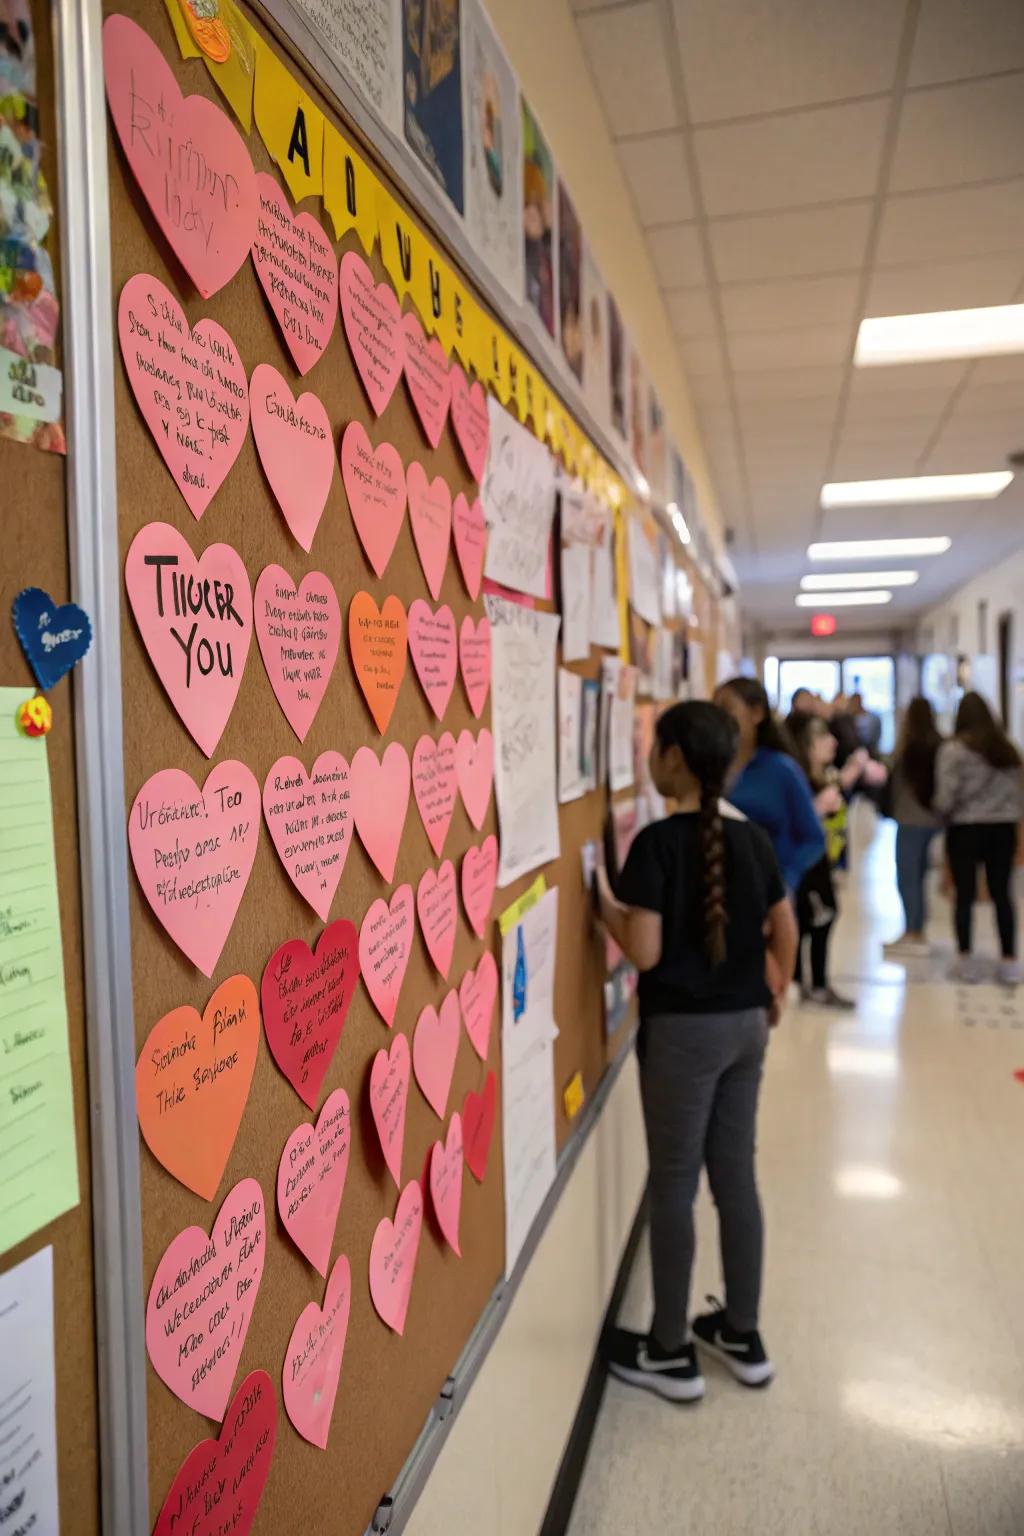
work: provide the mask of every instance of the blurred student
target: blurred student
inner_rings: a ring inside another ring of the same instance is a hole
[[[696,701],[674,705],[658,718],[650,762],[653,783],[679,810],[638,832],[613,892],[604,867],[598,870],[599,911],[612,937],[640,971],[638,1057],[649,1160],[650,1237],[655,1313],[647,1335],[617,1330],[609,1364],[616,1377],[676,1401],[696,1401],[705,1391],[694,1343],[719,1358],[745,1386],[764,1386],[774,1373],[758,1330],[763,1254],[763,1220],[755,1173],[756,1112],[768,1031],[781,1015],[795,954],[796,925],[772,847],[762,830],[733,812],[720,798],[737,746],[736,725],[722,709]],[[725,1301],[689,1324],[689,1296],[695,1244],[693,1210],[702,1165],[706,1168],[719,1219]]]
[[[803,714],[793,721],[793,740],[799,762],[811,787],[815,809],[825,834],[825,852],[804,874],[796,893],[796,910],[799,929],[799,940],[795,978],[803,1001],[817,1006],[846,1012],[856,1005],[836,991],[829,980],[828,965],[829,942],[839,910],[831,871],[845,853],[848,833],[848,809],[845,794],[859,776],[860,767],[852,758],[841,772],[834,767],[837,743],[823,718]],[[808,953],[809,969],[805,963],[805,949]]]
[[[927,956],[930,950],[925,937],[927,921],[926,884],[931,846],[939,829],[939,818],[934,807],[937,756],[942,743],[930,701],[919,695],[910,701],[903,720],[892,765],[889,806],[896,825],[896,873],[898,890],[904,913],[904,931],[900,938],[884,946],[884,953],[892,958]]]

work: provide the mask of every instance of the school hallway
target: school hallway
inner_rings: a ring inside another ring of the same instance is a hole
[[[989,985],[962,988],[944,980],[948,956],[898,966],[881,960],[881,943],[901,928],[892,864],[894,828],[861,804],[855,820],[856,851],[833,947],[834,983],[857,1000],[856,1014],[840,1015],[791,1006],[771,1045],[761,1107],[759,1170],[768,1232],[763,1332],[779,1374],[767,1391],[746,1391],[706,1358],[707,1397],[694,1407],[676,1406],[610,1378],[569,1528],[571,1536],[660,1532],[696,1536],[1019,1536],[1024,1528],[1024,1195],[1018,1155],[1024,1100],[1024,997]],[[705,1187],[698,1207],[698,1248],[691,1308],[704,1311],[705,1293],[720,1294],[715,1216]],[[650,1320],[650,1277],[645,1234],[618,1321],[645,1330]],[[949,908],[938,895],[933,901],[931,937],[951,952]],[[995,953],[992,913],[981,910],[976,948]]]

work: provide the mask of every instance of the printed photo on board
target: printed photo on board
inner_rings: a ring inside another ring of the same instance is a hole
[[[612,425],[621,438],[625,438],[627,434],[625,388],[625,340],[620,316],[614,297],[608,293],[608,343]]]
[[[460,39],[460,0],[404,0],[403,55],[405,118],[405,133],[408,141],[461,214],[464,207],[463,168],[463,132]]]
[[[524,98],[522,103],[523,165],[523,231],[527,302],[536,311],[549,335],[555,336],[554,205],[554,163],[546,141],[534,116]]]
[[[559,290],[560,337],[563,354],[577,380],[582,381],[583,373],[584,327],[582,313],[582,232],[579,220],[564,184],[560,179],[558,190]]]
[[[465,93],[465,149],[466,161],[465,214],[470,242],[513,297],[520,302],[523,289],[523,245],[520,228],[522,160],[517,80],[480,1],[463,0],[463,74]]]

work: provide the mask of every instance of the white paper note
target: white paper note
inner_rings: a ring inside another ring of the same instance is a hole
[[[305,17],[330,58],[355,87],[380,120],[394,132],[400,133],[402,124],[402,61],[401,0],[291,0]]]
[[[495,784],[500,834],[499,887],[559,855],[555,735],[556,705],[556,645],[560,621],[557,615],[539,612],[502,598],[487,594],[485,604],[492,628],[492,731],[494,740]]]
[[[61,1529],[58,1506],[53,1305],[53,1249],[49,1245],[0,1277],[0,1528],[4,1533],[33,1532],[40,1536],[56,1536]]]
[[[590,652],[592,551],[587,545],[578,543],[562,544],[561,553],[562,637],[562,655],[565,662],[587,660]]]
[[[606,658],[602,661],[602,688],[607,707],[607,743],[609,787],[613,792],[631,786],[634,781],[633,729],[637,679],[636,667],[624,665],[615,658]]]
[[[514,590],[545,598],[548,592],[550,534],[555,505],[555,462],[548,450],[491,396],[487,399],[490,419],[490,450],[481,495],[488,531],[485,576]]]
[[[474,251],[482,258],[485,268],[495,275],[518,304],[523,302],[524,286],[522,224],[522,164],[521,119],[517,79],[480,0],[462,0],[462,66],[464,101],[465,204],[466,231]]]
[[[566,803],[581,797],[587,788],[581,760],[583,678],[561,667],[558,676],[558,705],[559,761],[558,792],[559,803]]]
[[[661,621],[659,567],[656,535],[653,539],[638,516],[630,516],[627,520],[628,525],[627,542],[629,577],[629,598],[631,606],[648,624],[656,625]]]
[[[618,650],[621,639],[619,610],[615,572],[613,522],[611,514],[604,514],[600,535],[593,549],[591,616],[591,643],[606,649]]]

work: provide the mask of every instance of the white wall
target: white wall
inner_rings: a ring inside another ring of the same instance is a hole
[[[998,654],[998,629],[1001,615],[1008,612],[1013,615],[1010,660],[1010,730],[1018,740],[1024,740],[1024,554],[1024,549],[960,588],[942,603],[925,613],[917,627],[915,649],[921,654],[944,654],[954,665],[958,653],[970,657]]]

